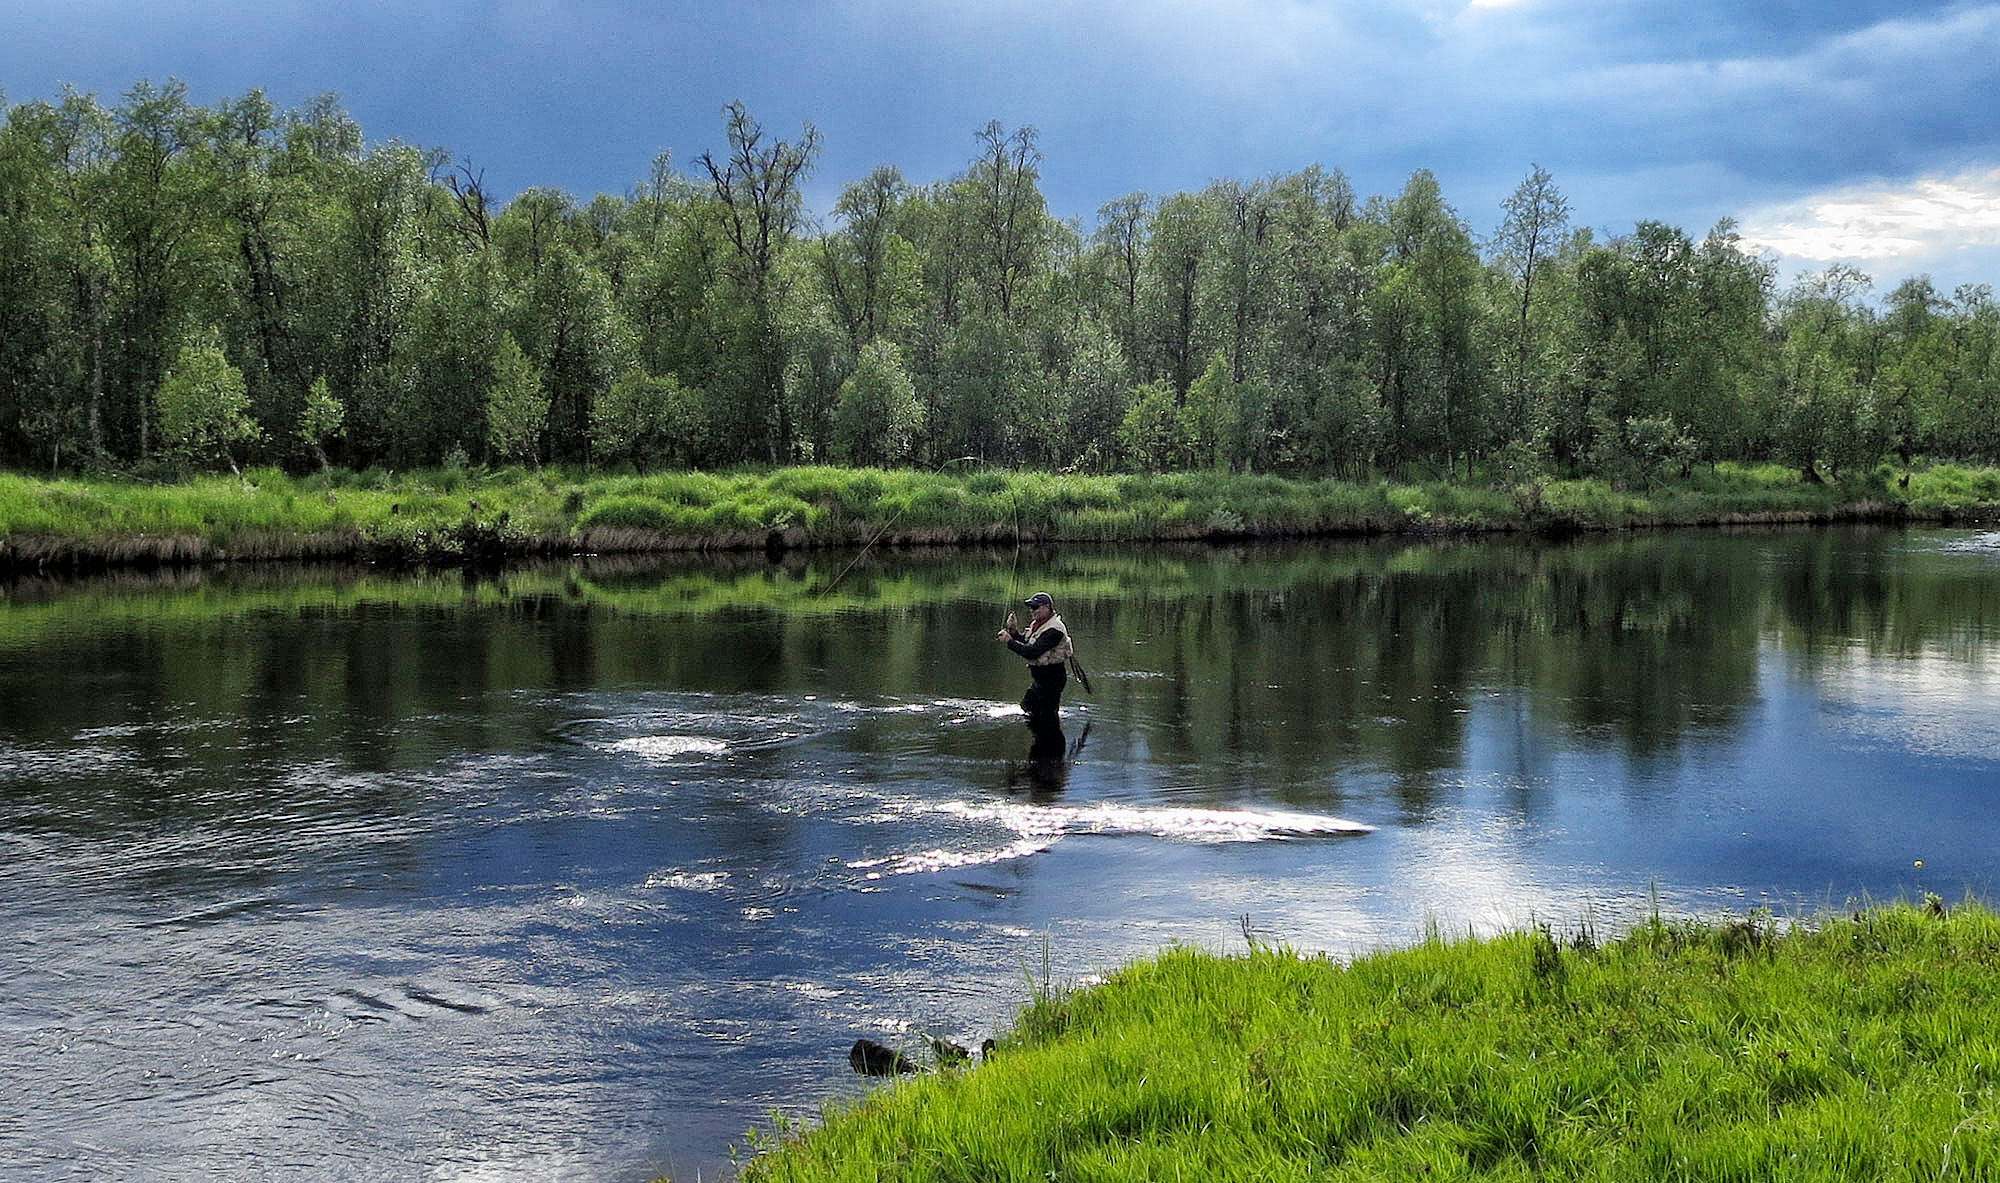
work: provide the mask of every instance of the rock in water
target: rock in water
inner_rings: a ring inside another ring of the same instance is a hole
[[[855,1072],[870,1076],[885,1076],[919,1071],[917,1066],[894,1049],[869,1039],[864,1038],[856,1041],[849,1053],[849,1064]]]

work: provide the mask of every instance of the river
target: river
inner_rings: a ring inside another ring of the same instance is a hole
[[[750,1127],[862,1092],[845,1052],[859,1035],[912,1047],[932,1033],[970,1044],[999,1031],[1034,989],[1082,982],[1171,942],[1240,950],[1247,937],[1345,956],[1445,933],[1537,923],[1610,932],[1646,914],[1799,913],[1934,893],[1991,900],[2000,863],[2000,537],[1961,529],[1660,533],[1559,543],[1522,540],[884,555],[547,566],[476,577],[254,567],[0,586],[0,1178],[714,1179]],[[1015,705],[1026,676],[992,636],[1009,603],[1048,589],[1075,633],[1094,691],[1070,686],[1060,743],[1035,748]]]

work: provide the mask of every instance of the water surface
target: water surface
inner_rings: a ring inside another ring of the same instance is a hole
[[[1344,955],[1447,930],[1547,921],[1614,928],[1645,912],[1795,911],[1932,892],[1993,898],[2000,739],[2000,538],[1970,532],[1846,530],[1534,542],[872,556],[834,583],[848,556],[787,564],[578,564],[477,579],[260,569],[5,587],[0,623],[0,1177],[713,1178],[751,1124],[865,1088],[844,1069],[853,1038],[976,1040],[999,1029],[1039,980],[1078,981],[1173,941],[1240,949],[1244,933]],[[1070,690],[1061,745],[1037,751],[1014,706],[1026,677],[991,635],[1008,603],[1045,587],[1075,630],[1096,692]]]

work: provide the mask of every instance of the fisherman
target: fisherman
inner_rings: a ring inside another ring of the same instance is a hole
[[[1010,612],[996,638],[1028,661],[1031,684],[1021,702],[1030,726],[1037,728],[1059,727],[1058,718],[1061,697],[1068,681],[1067,663],[1074,650],[1073,643],[1061,618],[1056,614],[1052,597],[1047,592],[1037,592],[1024,602],[1030,609],[1030,622],[1026,631],[1017,627],[1016,615]]]

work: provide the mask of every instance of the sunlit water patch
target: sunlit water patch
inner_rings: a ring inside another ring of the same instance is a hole
[[[1989,759],[2000,750],[2000,665],[1973,664],[1946,652],[1879,657],[1855,653],[1819,668],[1815,679],[1826,694],[1827,709],[1840,711],[1831,722],[1841,743],[1867,752],[1899,747],[1919,755],[1970,761]]]
[[[955,818],[1012,832],[1016,838],[998,845],[980,845],[976,837],[959,847],[938,847],[849,861],[848,867],[869,872],[870,876],[932,872],[1032,856],[1051,849],[1062,838],[1074,836],[1135,836],[1200,843],[1236,843],[1336,835],[1358,835],[1373,831],[1371,826],[1338,818],[1284,811],[1143,807],[1105,802],[1083,805],[1039,805],[1019,802],[946,800],[940,801],[902,800],[887,802],[882,810],[862,820],[902,830],[914,819],[929,817]]]

